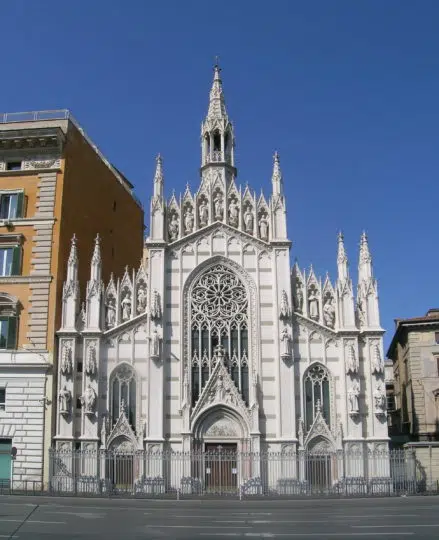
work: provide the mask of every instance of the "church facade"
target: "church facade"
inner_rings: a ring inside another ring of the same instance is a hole
[[[267,198],[237,184],[234,129],[227,114],[219,68],[215,67],[207,116],[202,124],[200,184],[194,193],[187,187],[183,194],[165,201],[162,157],[157,158],[150,212],[150,233],[145,244],[145,256],[139,268],[102,283],[101,244],[97,237],[90,264],[90,277],[82,310],[77,282],[78,260],[76,242],[73,238],[64,291],[62,326],[58,333],[58,410],[54,443],[55,451],[147,455],[204,453],[219,448],[240,454],[265,455],[357,453],[356,472],[331,470],[331,482],[343,476],[366,474],[368,454],[388,451],[384,374],[384,360],[377,287],[366,235],[361,236],[356,295],[350,275],[342,234],[338,238],[338,275],[335,283],[290,264],[291,243],[287,233],[287,212],[278,154],[274,156],[271,195]],[[129,469],[134,476],[147,474],[145,461],[140,468]],[[289,471],[288,476],[306,476],[306,469]],[[236,465],[230,470],[239,477],[245,473]],[[189,465],[183,476],[195,476]],[[159,465],[155,475],[165,475]],[[97,474],[92,465],[87,474]]]

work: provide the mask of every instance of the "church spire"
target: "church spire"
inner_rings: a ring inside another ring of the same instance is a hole
[[[283,195],[283,180],[280,165],[279,155],[277,150],[274,155],[274,160],[272,178],[272,189],[273,195]]]
[[[207,118],[211,120],[218,119],[227,119],[227,115],[224,96],[220,74],[221,70],[217,62],[214,67],[214,77],[212,85],[210,92],[209,101],[209,106],[207,116]]]
[[[163,192],[164,178],[162,164],[162,158],[160,154],[158,154],[156,160],[156,169],[154,179],[154,189],[153,194],[155,198],[163,197]]]
[[[341,230],[338,234],[338,254],[337,258],[338,274],[338,279],[341,281],[347,280],[349,276],[348,265],[348,260],[344,244],[344,238]]]
[[[369,249],[368,241],[366,233],[363,231],[360,241],[360,248],[359,259],[358,274],[359,282],[372,278],[372,260],[371,255]]]
[[[67,280],[65,281],[72,282],[76,282],[78,278],[77,279],[78,271],[78,262],[77,245],[77,241],[75,233],[71,240],[71,247],[68,261],[67,274]]]
[[[91,271],[90,280],[100,282],[101,280],[101,271],[102,263],[100,243],[100,237],[97,233],[95,240],[94,250],[91,262]]]

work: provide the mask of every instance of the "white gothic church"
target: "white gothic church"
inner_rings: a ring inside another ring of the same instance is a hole
[[[101,245],[97,237],[91,264],[90,278],[81,312],[77,278],[78,261],[76,242],[73,238],[64,290],[62,326],[58,333],[58,407],[55,442],[57,451],[136,452],[205,452],[219,447],[240,453],[357,452],[366,463],[368,452],[387,451],[388,443],[385,398],[383,349],[377,290],[366,234],[361,236],[356,302],[342,235],[338,235],[338,275],[335,283],[290,264],[291,244],[287,232],[287,213],[278,154],[274,156],[271,193],[268,199],[238,185],[234,154],[235,142],[233,126],[227,115],[219,67],[215,67],[207,115],[202,124],[200,184],[193,194],[187,186],[182,196],[165,200],[162,158],[157,158],[150,212],[150,233],[145,243],[145,258],[140,267],[104,284],[101,279]],[[234,475],[244,474],[234,466]]]

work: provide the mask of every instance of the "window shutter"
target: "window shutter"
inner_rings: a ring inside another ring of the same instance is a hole
[[[24,200],[25,202],[24,192],[19,192],[18,194],[17,201],[16,214],[14,217],[20,218],[24,217]]]
[[[17,317],[9,317],[8,326],[8,330],[7,349],[16,349],[17,339]]]
[[[11,275],[20,275],[21,271],[21,246],[15,246],[13,249],[13,255],[12,262]]]

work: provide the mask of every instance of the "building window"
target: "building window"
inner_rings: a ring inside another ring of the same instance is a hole
[[[23,217],[23,212],[24,192],[11,193],[13,192],[4,192],[0,194],[0,219],[11,219]]]
[[[112,375],[110,383],[111,395],[111,416],[112,426],[116,423],[121,413],[124,412],[127,417],[130,424],[135,432],[136,426],[136,380],[134,371],[128,364],[121,364]]]
[[[315,364],[308,369],[304,378],[304,396],[305,402],[304,406],[305,412],[305,423],[307,431],[310,429],[315,419],[316,413],[320,410],[329,427],[330,425],[330,385],[329,374],[326,368],[320,364]]]
[[[10,161],[6,163],[6,170],[9,171],[14,171],[21,170],[22,168],[22,162],[20,161]]]
[[[18,299],[6,293],[0,293],[0,349],[15,349],[17,344],[18,314]]]
[[[439,344],[439,332],[435,332],[434,337],[435,335],[435,343],[438,344]]]
[[[395,397],[393,394],[389,394],[386,396],[387,402],[387,410],[388,412],[392,412],[396,410],[395,403]]]
[[[6,388],[4,387],[0,387],[0,411],[5,411],[6,401]]]
[[[21,257],[21,246],[13,246],[11,247],[0,247],[0,276],[20,275]]]
[[[437,356],[436,359],[436,366],[437,376],[439,376],[439,356]]]
[[[245,403],[249,404],[249,359],[248,339],[249,309],[246,288],[235,273],[225,266],[218,264],[210,268],[196,280],[190,292],[191,304],[191,364],[192,404],[196,403],[215,366],[218,361],[223,362],[242,397]]]

